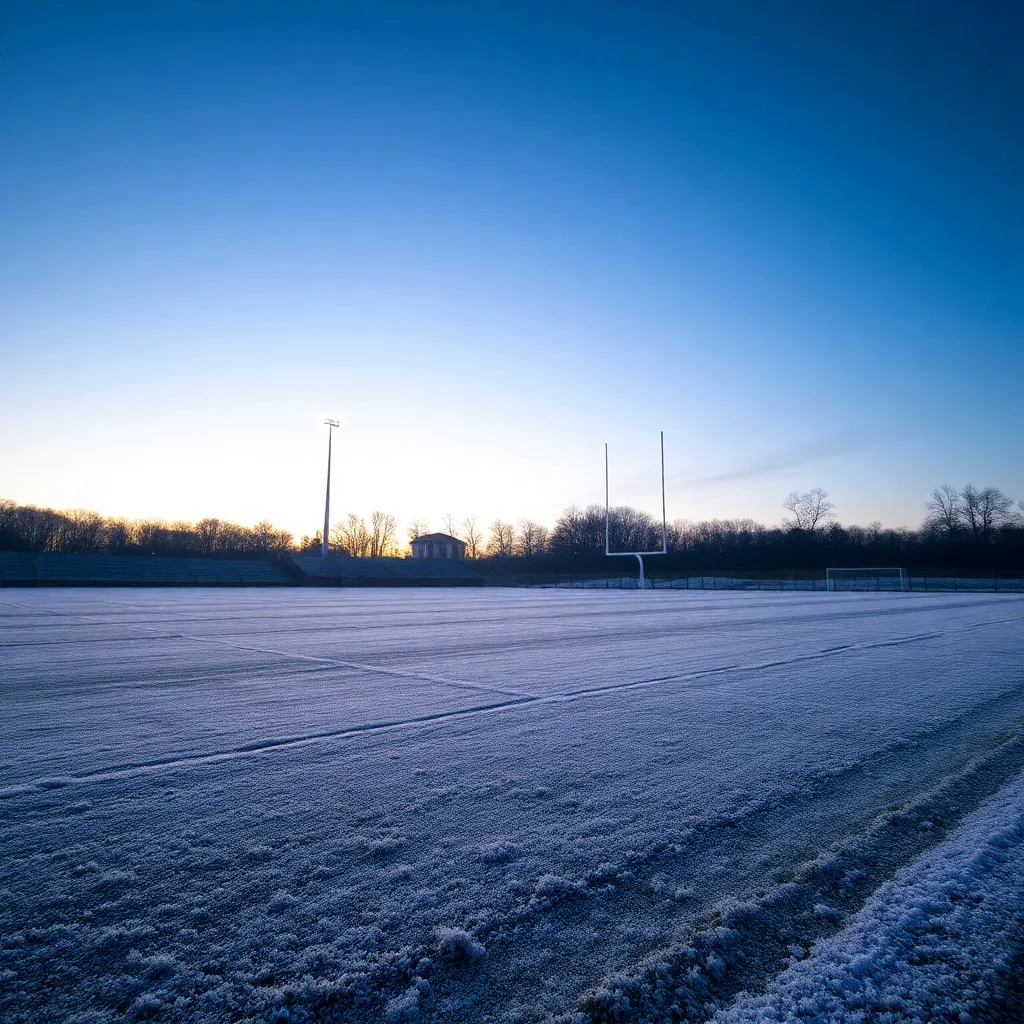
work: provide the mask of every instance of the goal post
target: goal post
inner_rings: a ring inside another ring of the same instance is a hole
[[[660,435],[662,522],[662,545],[660,549],[643,551],[610,551],[610,511],[608,457],[608,443],[605,443],[606,508],[605,521],[605,556],[610,557],[635,557],[639,564],[639,572],[638,589],[645,589],[646,584],[645,579],[643,558],[647,556],[666,555],[668,551],[667,544],[667,526],[665,496],[664,445],[664,431]]]
[[[894,591],[902,592],[910,590],[910,578],[907,570],[901,567],[863,567],[849,568],[826,568],[826,590],[830,592],[841,591],[859,592],[872,591]]]

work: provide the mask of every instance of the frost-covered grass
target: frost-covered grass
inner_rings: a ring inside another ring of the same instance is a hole
[[[759,928],[821,938],[844,928],[861,894],[886,881],[850,861],[846,902],[806,888],[810,925],[788,920],[785,896],[830,849],[857,850],[905,804],[937,791],[954,793],[933,820],[904,829],[891,859],[893,873],[958,830],[962,818],[1016,772],[1014,736],[1024,722],[1024,607],[1019,598],[987,595],[516,591],[80,591],[0,592],[0,935],[0,1018],[26,1022],[354,1020],[525,1021],[600,1013],[589,993],[615,990],[614,977],[656,986],[658,956],[675,963],[725,907],[757,906]],[[704,965],[731,1001],[759,972],[725,955]]]
[[[796,962],[771,983],[765,995],[743,997],[732,1007],[715,1018],[723,1024],[750,1024],[804,1020],[845,1022],[880,1021],[1020,1021],[1024,1017],[1024,784],[1020,777],[975,812],[959,830],[879,889],[843,931],[816,947],[809,958]]]

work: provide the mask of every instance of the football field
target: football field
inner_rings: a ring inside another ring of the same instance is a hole
[[[380,1021],[495,1022],[770,1019],[868,949],[872,989],[913,1009],[922,998],[971,1013],[1009,999],[1022,935],[1018,910],[1024,874],[1024,597],[996,595],[344,589],[79,589],[0,590],[0,1016],[5,1021]],[[942,919],[966,959],[905,978],[907,957],[885,957],[907,939],[910,917],[927,932],[941,899],[952,900]],[[970,1003],[962,979],[980,963],[1003,965]]]

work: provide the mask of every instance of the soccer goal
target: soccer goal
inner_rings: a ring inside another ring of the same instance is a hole
[[[865,568],[826,568],[826,590],[831,591],[908,591],[910,587],[910,577],[905,569],[898,567],[869,567]]]

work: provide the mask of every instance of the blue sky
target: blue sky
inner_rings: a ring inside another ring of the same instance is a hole
[[[1024,498],[1024,140],[1024,14],[1018,4],[723,4],[5,3],[1,6],[0,240],[0,495],[23,502],[173,518],[270,519],[302,534],[321,522],[327,413],[346,421],[335,445],[333,509],[367,514],[377,507],[439,526],[441,515],[552,519],[563,506],[603,500],[603,442],[612,445],[612,499],[657,511],[657,431],[665,430],[669,518],[748,516],[774,523],[789,490],[826,487],[843,521],[917,525],[930,489],[945,482],[991,484]]]

